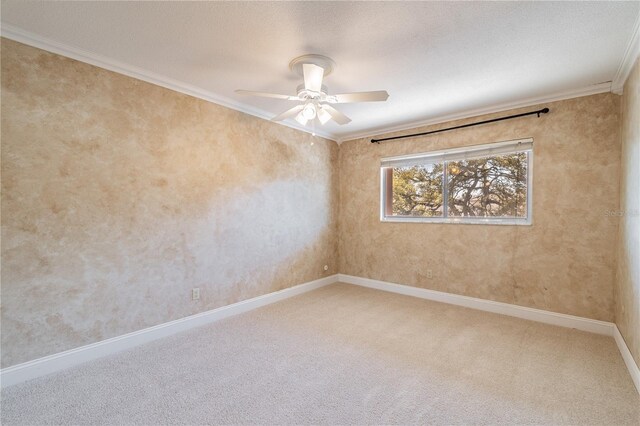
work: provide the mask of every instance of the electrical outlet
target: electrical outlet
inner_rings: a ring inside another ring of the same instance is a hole
[[[428,279],[432,279],[433,278],[433,274],[431,269],[429,269],[426,271],[426,275]]]
[[[200,298],[200,289],[198,288],[193,288],[192,291],[192,300],[199,300]]]

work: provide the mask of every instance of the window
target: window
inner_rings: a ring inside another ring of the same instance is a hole
[[[531,224],[531,184],[533,139],[519,140],[441,151],[383,159],[381,163],[381,220],[394,222],[425,222],[491,224]]]

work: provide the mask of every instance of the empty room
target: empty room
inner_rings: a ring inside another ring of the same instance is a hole
[[[0,421],[3,425],[113,425],[322,424],[640,425],[640,1],[565,2],[139,1],[0,1],[1,124]]]

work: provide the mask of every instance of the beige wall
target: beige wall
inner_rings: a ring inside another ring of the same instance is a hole
[[[613,293],[618,215],[606,215],[619,209],[620,141],[619,96],[604,94],[548,104],[552,112],[541,118],[526,118],[422,138],[371,145],[367,139],[335,143],[95,67],[2,39],[2,363],[3,367],[154,325],[339,272],[605,320],[614,319]],[[379,165],[380,157],[520,138],[534,137],[534,224],[528,227],[471,225],[379,223]],[[620,313],[625,303],[618,303],[616,317],[626,338],[639,340],[629,336],[638,320],[638,284],[618,286],[619,300],[634,301]],[[626,136],[626,148],[638,151],[637,136]],[[190,301],[192,287],[201,287],[201,301]],[[638,104],[626,95],[625,114]],[[633,124],[627,121],[622,134],[631,135]],[[624,164],[637,177],[637,163]],[[443,127],[484,118],[439,124]],[[633,85],[637,94],[637,66]]]
[[[622,129],[621,133],[622,145],[622,167],[620,189],[620,212],[621,216],[618,237],[618,263],[615,290],[615,321],[629,348],[636,362],[640,367],[640,60],[638,60],[625,84],[622,100]]]
[[[329,141],[191,97],[17,43],[2,38],[2,318],[2,367],[94,342],[329,275],[337,272],[338,145]],[[191,288],[201,288],[201,301],[191,301]]]
[[[529,117],[425,137],[371,144],[368,138],[344,142],[340,148],[340,273],[365,277],[608,321],[613,320],[613,286],[615,263],[615,246],[618,218],[605,213],[618,210],[620,154],[619,129],[619,97],[610,93],[546,104],[552,111],[541,118]],[[379,165],[382,157],[515,139],[534,137],[533,176],[533,226],[464,225],[423,223],[381,223],[379,219],[380,188]],[[415,130],[435,129],[538,108],[527,108]],[[433,270],[433,278],[427,278],[428,269]]]

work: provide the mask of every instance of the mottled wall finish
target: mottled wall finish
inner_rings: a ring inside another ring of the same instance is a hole
[[[552,112],[542,118],[526,118],[422,138],[372,145],[367,138],[346,142],[338,149],[335,143],[95,67],[2,39],[2,367],[11,365],[193,314],[339,272],[511,303],[610,321],[614,318],[613,294],[618,216],[605,213],[619,210],[620,143],[619,96],[604,94],[548,104]],[[534,225],[518,226],[380,223],[379,218],[379,162],[382,157],[521,138],[534,137]],[[619,248],[628,260],[619,262],[616,319],[635,356],[639,358],[637,255],[637,217],[624,216]],[[623,209],[638,207],[638,65],[625,89],[623,136],[624,141]],[[200,286],[202,301],[190,301],[190,289]],[[445,127],[501,114],[437,125]]]
[[[344,142],[340,148],[340,227],[341,273],[360,276],[608,321],[613,320],[613,286],[615,262],[615,246],[618,218],[606,215],[606,210],[618,210],[620,155],[619,126],[619,96],[611,94],[602,94],[547,104],[552,112],[540,118],[530,117],[418,138],[371,144],[368,138]],[[380,188],[379,165],[382,157],[515,139],[534,137],[533,182],[533,226],[464,225],[423,223],[381,223],[379,219]],[[415,130],[421,131],[538,109],[536,106],[467,120],[463,120]],[[433,278],[427,279],[427,269],[433,270]]]
[[[638,60],[625,84],[622,99],[621,137],[622,141],[622,164],[620,196],[620,210],[621,216],[618,237],[618,257],[615,293],[615,321],[631,352],[636,362],[640,367],[640,60]]]
[[[338,147],[335,143],[185,95],[14,42],[2,39],[2,367],[11,365],[126,333],[337,273]],[[201,287],[201,301],[190,301],[192,287]]]

